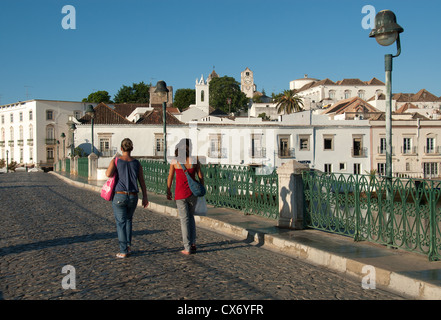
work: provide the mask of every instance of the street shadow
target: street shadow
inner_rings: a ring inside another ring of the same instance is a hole
[[[91,234],[87,234],[75,236],[53,239],[46,240],[25,244],[16,245],[8,247],[0,248],[0,257],[2,257],[11,254],[16,254],[34,250],[39,250],[56,247],[80,243],[85,243],[89,242],[109,239],[113,239],[117,238],[116,230],[113,232],[107,232]],[[150,235],[157,233],[163,232],[163,230],[141,230],[137,231],[133,231],[133,236],[137,236]]]

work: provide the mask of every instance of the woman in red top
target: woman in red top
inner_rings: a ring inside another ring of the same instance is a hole
[[[177,145],[175,151],[175,158],[171,163],[167,183],[167,199],[172,200],[171,188],[175,174],[176,172],[175,199],[178,211],[181,222],[181,227],[184,246],[184,250],[180,252],[187,255],[196,252],[196,229],[194,215],[197,197],[193,195],[189,187],[186,176],[183,169],[183,165],[194,180],[197,173],[199,181],[204,184],[203,176],[200,167],[199,161],[191,156],[191,143],[190,139],[182,139]]]

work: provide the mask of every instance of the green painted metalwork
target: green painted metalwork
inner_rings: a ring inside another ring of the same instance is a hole
[[[275,171],[271,174],[265,175],[260,175],[256,174],[254,168],[246,166],[214,165],[202,165],[201,169],[204,175],[204,179],[207,191],[206,197],[207,203],[219,207],[223,207],[232,208],[243,211],[244,213],[258,215],[274,219],[278,219],[278,177]],[[161,161],[145,160],[141,160],[146,184],[148,190],[158,194],[166,194],[166,183],[170,165]]]
[[[303,173],[305,203],[305,226],[330,232],[353,237],[356,241],[365,240],[381,244],[427,255],[431,261],[440,260],[441,244],[441,181],[413,179],[384,179],[380,177],[371,175],[363,175],[325,174],[312,171]]]
[[[82,158],[78,158],[78,176],[79,176],[83,177],[88,178],[88,165],[89,159],[86,157]]]
[[[67,158],[65,160],[65,172],[70,172],[70,160],[71,159]]]

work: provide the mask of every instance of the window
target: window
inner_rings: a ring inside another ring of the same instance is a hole
[[[335,99],[335,91],[334,90],[330,90],[329,93],[329,98],[331,99]]]
[[[386,154],[386,138],[380,138],[379,154]]]
[[[251,140],[250,157],[253,158],[261,158],[266,156],[266,152],[265,148],[262,147],[263,143],[262,142],[263,135],[261,134],[252,134],[251,136]]]
[[[340,163],[339,166],[339,170],[341,171],[345,171],[346,169],[346,163]]]
[[[112,156],[110,153],[110,139],[108,138],[99,138],[100,151],[103,155]]]
[[[54,160],[54,148],[47,148],[47,160],[49,161]]]
[[[378,163],[377,166],[377,170],[379,175],[386,175],[386,163]]]
[[[434,162],[425,162],[427,163],[423,163],[424,174],[424,178],[433,178],[438,176],[438,163]]]
[[[410,138],[404,138],[403,141],[403,153],[406,154],[412,153],[412,139]]]
[[[74,116],[76,120],[77,118],[77,120],[81,118],[82,112],[80,111],[74,111]]]
[[[362,138],[360,137],[354,137],[353,140],[353,148],[352,153],[353,157],[359,157],[363,156],[362,142]]]
[[[5,123],[5,119],[3,114],[1,117],[1,124],[4,124]]]
[[[333,144],[334,137],[329,135],[328,136],[324,136],[323,145],[324,143],[324,150],[333,150],[334,142]]]
[[[22,122],[23,120],[23,112],[20,112],[19,115],[19,121]]]
[[[154,155],[157,156],[163,156],[164,154],[164,142],[163,133],[157,133],[155,134],[155,138]]]
[[[351,91],[349,90],[345,90],[344,95],[345,99],[347,99],[351,97]]]
[[[279,144],[279,149],[278,151],[279,157],[289,157],[293,156],[293,150],[290,149],[290,135],[282,135],[280,136],[279,137],[279,141],[278,146]]]
[[[33,120],[33,112],[31,109],[29,112],[29,120]]]
[[[205,97],[205,93],[203,89],[201,92],[201,102],[204,102]]]
[[[299,149],[302,150],[306,151],[309,150],[309,136],[305,136],[301,135],[300,137],[299,135]]]
[[[324,172],[327,173],[331,173],[332,171],[332,164],[324,164]]]
[[[10,123],[13,123],[14,119],[13,113],[11,113],[10,116]]]
[[[46,110],[46,120],[54,120],[54,114],[52,110]]]
[[[426,141],[426,153],[435,153],[435,139],[433,138],[427,138]]]
[[[353,168],[354,169],[353,172],[355,174],[361,174],[361,164],[359,163],[354,163]]]
[[[222,146],[222,138],[221,134],[210,134],[209,137],[209,143],[210,141],[209,148],[209,154],[208,152],[209,157],[216,158],[225,158],[226,156],[226,151]]]
[[[363,90],[359,90],[361,91],[358,91],[358,97],[362,99],[365,99],[365,92]]]

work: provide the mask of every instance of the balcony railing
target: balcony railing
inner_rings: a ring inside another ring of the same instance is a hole
[[[17,140],[17,145],[19,146],[23,146],[24,145],[24,141],[22,140]]]
[[[401,147],[401,153],[404,154],[413,155],[417,154],[416,149],[417,151],[416,147]]]
[[[441,147],[439,146],[438,146],[433,147],[429,148],[428,149],[426,145],[424,148],[424,152],[427,156],[427,154],[434,155],[440,155],[441,153]]]
[[[291,149],[278,149],[278,152],[279,158],[294,158],[295,156],[295,149],[293,148],[289,148]]]
[[[213,158],[227,158],[227,149],[225,148],[222,148],[218,149],[209,149],[208,152],[208,157]]]
[[[9,147],[13,147],[14,145],[14,140],[9,140],[8,143]]]
[[[360,158],[365,157],[367,157],[368,153],[367,148],[365,147],[361,148],[351,148],[351,156],[354,157]]]
[[[33,144],[33,139],[27,139],[27,145],[29,146],[33,146],[34,142]]]
[[[48,145],[55,145],[57,144],[57,140],[55,139],[45,139],[45,144]]]
[[[266,156],[266,148],[259,147],[261,148],[250,148],[249,151],[249,156],[252,158],[265,158]]]

